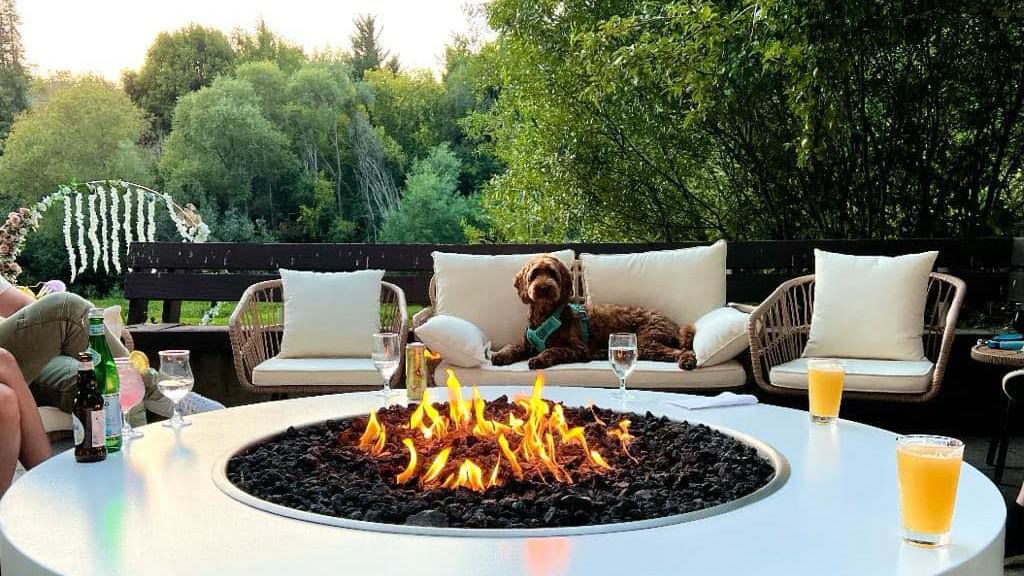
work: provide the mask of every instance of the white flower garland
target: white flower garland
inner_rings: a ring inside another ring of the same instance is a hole
[[[129,247],[132,241],[132,232],[131,221],[132,211],[131,196],[132,194],[130,190],[126,189],[123,194],[124,206],[124,220],[123,224],[124,234],[124,241],[126,249]]]
[[[141,189],[137,189],[136,192],[137,216],[136,225],[136,238],[141,242],[147,241],[146,236],[146,227],[145,223],[146,217],[146,197],[145,192]]]
[[[105,240],[109,238],[108,221],[107,200],[106,189],[102,186],[97,186],[96,193],[99,197],[100,235],[104,240],[101,244],[101,259],[105,274],[110,274],[109,243]]]
[[[72,223],[72,209],[70,197],[64,195],[63,199],[64,209],[64,217],[63,230],[66,250],[68,255],[69,265],[71,272],[71,282],[73,283],[77,275],[76,257],[74,247],[72,241],[71,227]]]
[[[147,204],[148,212],[148,218],[147,241],[150,242],[156,242],[156,197],[150,197]]]
[[[118,212],[119,208],[119,202],[120,196],[115,187],[111,187],[110,191],[111,203],[111,220],[112,224],[110,234],[110,248],[113,265],[117,273],[121,274],[119,231],[120,229]]]
[[[97,194],[89,194],[88,199],[89,217],[88,236],[92,252],[92,270],[99,270],[100,258],[102,251],[98,235],[98,215],[96,210]]]
[[[77,227],[77,240],[79,251],[79,273],[83,272],[87,269],[88,261],[88,256],[85,241],[85,232],[82,194],[75,192],[75,219]]]

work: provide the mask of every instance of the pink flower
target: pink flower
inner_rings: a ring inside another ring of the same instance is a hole
[[[27,208],[21,207],[18,211],[19,214],[24,217],[28,216],[30,214],[30,210]]]
[[[9,245],[5,243],[4,244],[0,244],[0,255],[6,255],[10,253],[11,249]]]
[[[16,212],[11,212],[8,216],[7,222],[11,225],[17,227],[22,223],[22,216]]]

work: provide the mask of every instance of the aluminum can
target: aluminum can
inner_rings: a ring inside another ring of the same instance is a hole
[[[408,400],[422,400],[423,392],[428,383],[428,374],[429,368],[426,356],[427,349],[424,343],[409,343],[406,347],[405,381]]]

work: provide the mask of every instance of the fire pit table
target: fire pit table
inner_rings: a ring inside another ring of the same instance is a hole
[[[942,550],[920,549],[901,543],[895,471],[895,434],[844,420],[835,427],[811,426],[806,412],[764,405],[688,410],[671,404],[672,393],[640,392],[625,406],[600,389],[547,388],[543,397],[570,406],[597,406],[706,424],[753,445],[772,460],[779,476],[761,492],[705,513],[683,514],[672,523],[603,525],[592,531],[544,532],[443,529],[450,532],[408,533],[362,522],[334,525],[296,511],[287,515],[234,493],[224,474],[227,458],[249,445],[287,429],[376,411],[381,400],[366,392],[258,404],[194,416],[194,425],[178,432],[159,426],[145,427],[146,436],[99,464],[78,465],[69,451],[30,471],[14,485],[0,504],[0,565],[5,576],[49,574],[190,574],[331,574],[467,574],[549,576],[608,574],[883,574],[995,576],[1002,573],[1005,504],[995,486],[972,466],[963,464],[950,548]],[[485,398],[530,394],[530,389],[490,387],[479,390]],[[444,389],[431,389],[436,401],[446,399]]]

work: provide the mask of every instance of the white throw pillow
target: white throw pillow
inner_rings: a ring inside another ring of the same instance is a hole
[[[580,256],[588,304],[614,304],[644,307],[662,312],[679,324],[692,323],[710,311],[723,306],[726,302],[726,242],[722,239],[712,245],[692,248],[631,254],[609,255],[584,254]]]
[[[894,257],[845,255],[815,250],[814,306],[808,343],[803,353],[804,357],[836,357],[918,361],[924,357],[922,337],[929,274],[939,253],[935,251]]]
[[[521,301],[514,286],[515,276],[525,263],[538,254],[501,255],[493,256],[434,252],[435,296],[435,314],[455,316],[470,322],[481,330],[496,350],[508,344],[521,342],[528,323],[528,306]],[[575,254],[571,249],[551,253],[568,266],[572,264]]]
[[[443,359],[454,366],[471,368],[478,366],[487,360],[490,344],[481,330],[469,321],[451,315],[436,315],[415,330],[416,335],[431,351],[441,355]]]
[[[697,360],[697,367],[713,366],[731,360],[748,348],[749,342],[747,331],[747,325],[749,314],[731,307],[722,307],[709,312],[695,322],[696,332],[694,338],[693,347]]]
[[[367,270],[343,273],[322,273],[281,269],[284,303],[284,327],[279,358],[324,358],[369,357],[372,350],[372,334],[379,332],[381,283],[384,274],[383,270]]]

